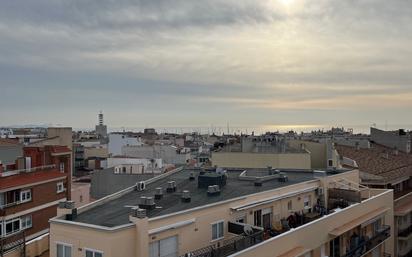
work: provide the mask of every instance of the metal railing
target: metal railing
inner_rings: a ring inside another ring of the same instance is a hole
[[[16,233],[9,236],[4,237],[0,238],[0,257],[2,257],[13,250],[20,249],[22,257],[23,256],[25,256],[25,229],[21,231]]]
[[[369,239],[365,240],[352,249],[351,249],[345,254],[341,256],[343,257],[359,257],[370,251],[377,246],[390,237],[390,226],[384,226],[380,229],[378,233]]]
[[[202,248],[185,254],[179,257],[225,257],[237,252],[245,249],[250,247],[263,241],[263,231],[259,231],[251,235],[240,235],[217,244]]]
[[[29,173],[41,170],[48,170],[56,168],[56,165],[54,164],[50,165],[45,165],[31,168],[27,169],[23,169],[7,171],[3,172],[0,173],[0,177],[5,177],[15,175],[17,175],[21,173]]]

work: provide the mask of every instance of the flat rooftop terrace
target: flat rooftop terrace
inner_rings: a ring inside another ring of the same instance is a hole
[[[147,216],[150,218],[169,214],[231,199],[239,197],[283,187],[299,183],[318,179],[313,171],[309,170],[280,170],[288,175],[288,182],[281,182],[276,179],[264,181],[261,186],[255,186],[253,181],[241,180],[238,176],[245,170],[227,170],[227,184],[222,187],[220,195],[212,196],[207,196],[207,188],[198,188],[198,177],[201,170],[185,169],[182,170],[153,182],[147,185],[145,191],[130,191],[119,197],[101,204],[79,213],[73,221],[78,222],[109,227],[119,226],[129,223],[129,216],[132,207],[138,206],[142,196],[150,196],[154,197],[156,188],[163,187],[163,198],[159,200],[155,200],[156,208],[147,211]],[[176,192],[168,193],[166,191],[168,181],[175,181],[177,186]],[[190,193],[191,201],[187,203],[181,201],[182,191],[187,189]],[[262,170],[247,170],[247,176],[259,176],[266,173]],[[336,171],[326,172],[326,175],[330,175],[344,172],[349,170],[340,170]],[[195,176],[195,180],[189,180],[191,171]]]

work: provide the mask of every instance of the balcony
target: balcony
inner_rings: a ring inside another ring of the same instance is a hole
[[[246,235],[242,234],[230,239],[220,242],[215,245],[213,245],[193,251],[180,256],[181,257],[225,257],[235,253],[243,250],[259,243],[263,241],[263,231],[255,230],[253,235]]]
[[[23,173],[29,173],[37,171],[42,171],[54,169],[56,168],[56,165],[52,164],[53,165],[47,165],[35,167],[27,169],[12,170],[3,172],[0,173],[0,178],[2,177],[6,177],[16,175]]]
[[[407,240],[407,238],[411,235],[412,231],[412,223],[410,226],[404,229],[398,231],[398,238],[402,240]]]
[[[24,230],[17,233],[4,237],[0,237],[0,257],[4,256],[8,253],[16,249],[20,249],[24,251],[25,253],[25,232]]]
[[[346,254],[342,255],[342,257],[358,257],[362,256],[370,251],[376,247],[390,237],[390,227],[388,226],[384,226],[379,230],[378,230],[376,235],[360,243],[352,249],[347,252]]]

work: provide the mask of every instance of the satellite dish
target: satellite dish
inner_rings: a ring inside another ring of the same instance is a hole
[[[249,236],[253,234],[253,228],[249,225],[245,225],[243,228],[245,234]]]

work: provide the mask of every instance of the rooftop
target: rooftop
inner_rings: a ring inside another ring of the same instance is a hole
[[[184,169],[171,175],[161,178],[146,186],[145,191],[130,191],[119,197],[96,206],[79,213],[73,221],[97,225],[111,227],[117,226],[129,223],[129,215],[132,207],[138,206],[140,197],[145,196],[154,196],[157,187],[163,187],[163,198],[159,200],[155,200],[156,208],[146,212],[149,218],[165,215],[223,201],[287,186],[307,181],[316,180],[315,173],[311,170],[280,170],[288,175],[288,182],[281,182],[276,179],[263,180],[261,186],[255,186],[253,181],[245,179],[239,179],[239,175],[245,170],[228,170],[226,185],[222,187],[220,195],[214,196],[208,196],[207,192],[207,188],[198,188],[198,177],[201,170]],[[176,192],[170,193],[166,193],[167,181],[175,181],[177,186]],[[190,192],[191,202],[181,202],[182,190],[187,190]],[[327,175],[335,174],[347,171],[346,169],[333,172],[326,172]],[[197,179],[191,180],[189,179],[192,171]],[[249,176],[254,173],[251,170]]]
[[[400,178],[412,176],[412,155],[400,152],[401,151],[396,152],[392,149],[387,147],[376,144],[371,144],[371,149],[364,148],[358,149],[355,147],[337,145],[336,148],[340,155],[354,160],[357,162],[360,172],[372,174],[373,176],[363,175],[361,173],[361,177],[364,182],[388,183],[392,181],[399,180]]]
[[[39,167],[37,171],[22,172],[16,173],[17,175],[6,176],[4,177],[0,176],[0,191],[6,191],[15,188],[34,183],[42,182],[53,179],[62,178],[66,178],[67,176],[66,174],[62,173],[53,165],[48,165],[50,166]],[[10,172],[16,172],[15,170]],[[35,170],[36,168],[30,169]]]

